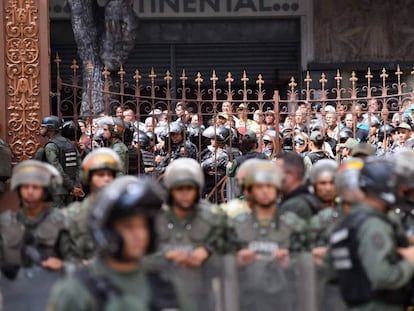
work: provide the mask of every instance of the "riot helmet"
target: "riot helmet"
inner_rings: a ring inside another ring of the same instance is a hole
[[[379,199],[388,205],[394,204],[396,200],[395,193],[396,181],[394,175],[394,164],[390,160],[383,158],[371,156],[365,159],[364,166],[361,171],[359,181],[359,185],[362,191],[366,194],[375,197]]]
[[[122,162],[119,157],[118,154],[111,149],[107,148],[99,148],[94,150],[86,156],[82,163],[82,181],[85,185],[89,184],[92,172],[97,170],[101,170],[105,169],[109,170],[113,172],[115,177],[117,173],[122,171]]]
[[[202,135],[207,138],[211,139],[215,139],[218,144],[227,144],[229,141],[230,135],[230,131],[227,127],[221,126],[217,127],[211,126],[204,130]]]
[[[337,169],[338,165],[337,162],[331,159],[322,159],[318,161],[313,165],[312,166],[310,170],[309,177],[310,183],[314,186],[317,181],[318,177],[324,175],[329,175],[333,177],[335,176]]]
[[[256,159],[254,163],[249,164],[248,162],[253,160],[247,160],[245,165],[249,168],[246,172],[244,180],[244,188],[248,189],[255,184],[264,183],[274,185],[277,189],[281,189],[283,180],[283,173],[279,167],[274,163],[270,161],[261,159]]]
[[[340,138],[339,142],[342,144],[346,142],[349,138],[353,138],[353,131],[349,127],[345,127],[341,129],[339,134]],[[335,136],[334,138],[336,138]]]
[[[72,141],[80,140],[79,139],[82,134],[80,127],[75,125],[74,121],[67,121],[63,123],[61,133],[62,136]]]
[[[259,162],[260,164],[260,160],[256,158],[254,158],[243,162],[238,169],[236,175],[237,182],[240,190],[243,192],[245,188],[245,183],[246,177],[248,173],[255,169],[255,165]]]
[[[384,141],[385,137],[390,140],[392,132],[396,129],[395,128],[393,125],[386,123],[388,124],[382,125],[380,126],[378,132],[378,139],[380,142]]]
[[[361,159],[357,158],[351,158],[344,161],[338,168],[335,178],[335,184],[338,196],[344,202],[351,203],[355,203],[359,201],[363,195],[359,186],[359,180],[360,172],[364,165],[364,163]]]
[[[398,195],[399,199],[400,199],[413,203],[413,199],[410,197],[410,193],[414,191],[414,150],[404,150],[395,154],[392,159],[394,164],[394,173],[397,185]]]
[[[128,258],[125,258],[124,251],[124,241],[122,237],[114,228],[114,223],[119,220],[135,216],[143,216],[147,218],[150,235],[150,242],[147,252],[154,252],[155,244],[154,215],[160,210],[163,201],[162,196],[162,190],[154,182],[149,179],[130,176],[122,176],[100,191],[96,197],[91,202],[93,208],[90,215],[90,227],[91,233],[96,242],[97,246],[103,253],[121,261],[132,261]]]
[[[140,148],[146,150],[150,147],[150,137],[145,132],[141,131],[137,130],[139,131],[135,131],[133,139],[134,143],[138,143]]]
[[[52,201],[53,191],[54,193],[55,188],[63,183],[63,180],[60,174],[55,167],[47,163],[36,160],[27,160],[20,163],[14,167],[11,180],[11,190],[17,190],[19,196],[20,198],[20,194],[19,187],[23,185],[29,184],[33,184],[42,186],[45,190],[45,196],[44,201]]]
[[[50,116],[44,117],[41,122],[41,125],[39,126],[47,128],[48,131],[52,131],[57,132],[61,130],[62,126],[62,121],[57,116],[51,115]]]
[[[197,188],[199,192],[200,196],[203,190],[205,184],[204,175],[201,168],[200,164],[196,160],[189,158],[180,158],[175,160],[170,164],[166,168],[163,181],[169,195],[170,196],[172,190],[181,186],[191,185]]]

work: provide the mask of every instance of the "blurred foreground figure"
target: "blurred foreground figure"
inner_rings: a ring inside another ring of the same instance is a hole
[[[136,178],[131,176],[124,176],[116,180],[97,195],[92,203],[93,207],[90,217],[90,229],[100,252],[98,257],[87,267],[82,268],[73,275],[57,283],[52,291],[48,310],[84,311],[89,310],[134,310],[143,311],[150,310],[151,300],[150,279],[141,266],[141,259],[148,252],[152,252],[155,241],[155,234],[153,230],[153,221],[154,215],[161,207],[160,189],[149,180]]]
[[[388,159],[368,157],[365,162],[360,174],[359,185],[365,196],[352,207],[352,211],[340,221],[330,238],[330,249],[328,253],[340,287],[342,295],[347,305],[350,310],[404,310],[409,302],[409,286],[414,273],[414,247],[408,247],[408,240],[403,236],[399,235],[396,227],[386,215],[396,200],[395,195],[395,181],[393,177],[394,166]]]

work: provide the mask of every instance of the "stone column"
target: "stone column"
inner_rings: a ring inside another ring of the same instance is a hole
[[[0,83],[0,137],[8,142],[16,160],[20,161],[32,157],[39,146],[38,137],[40,121],[43,116],[50,113],[50,73],[49,40],[49,13],[48,0],[1,0],[0,5],[0,72],[4,73],[3,78]]]

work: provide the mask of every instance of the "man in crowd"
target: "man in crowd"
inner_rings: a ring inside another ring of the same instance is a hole
[[[304,182],[305,172],[305,168],[303,160],[299,154],[287,152],[282,154],[277,158],[276,162],[282,170],[284,177],[282,187],[283,199],[279,208],[281,212],[292,212],[296,214],[302,219],[307,220],[311,218],[315,214],[316,214],[319,208],[319,201],[311,194],[310,194]]]

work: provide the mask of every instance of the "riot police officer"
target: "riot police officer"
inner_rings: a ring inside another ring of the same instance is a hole
[[[167,267],[172,268],[172,282],[175,287],[180,305],[184,311],[203,310],[212,310],[214,301],[212,297],[211,278],[211,263],[210,256],[219,250],[222,234],[222,213],[214,210],[210,203],[200,199],[204,188],[204,177],[201,167],[194,159],[182,158],[174,161],[167,167],[164,177],[164,184],[167,191],[167,209],[157,217],[156,227],[159,238],[158,250],[163,256],[164,263]]]
[[[245,184],[245,180],[248,173],[255,170],[257,163],[261,163],[259,159],[251,159],[241,164],[237,172],[236,178],[237,182],[240,192],[240,196],[226,203],[221,205],[222,210],[225,212],[228,217],[233,218],[241,213],[250,212],[251,210],[251,202],[247,201],[248,196],[247,195]]]
[[[203,132],[203,136],[210,138],[211,144],[207,146],[207,148],[202,151],[200,155],[201,161],[201,167],[203,170],[206,184],[203,196],[208,195],[226,174],[226,166],[229,160],[229,156],[225,148],[230,138],[230,130],[222,126],[215,128],[208,128]],[[219,203],[222,202],[219,189],[216,189],[212,201]]]
[[[148,180],[130,176],[122,176],[116,180],[102,191],[93,199],[89,225],[97,246],[100,251],[98,257],[87,267],[83,267],[73,275],[56,284],[52,291],[48,311],[107,310],[134,310],[145,311],[150,309],[151,301],[150,280],[141,267],[141,260],[145,254],[154,250],[155,236],[153,225],[154,213],[160,209],[162,202],[159,187]]]
[[[394,172],[397,183],[397,198],[396,211],[399,215],[405,231],[412,245],[414,244],[414,164],[414,152],[411,150],[405,150],[395,154],[392,159],[395,166],[395,170]]]
[[[112,150],[108,148],[97,148],[86,156],[82,163],[82,181],[84,188],[90,194],[81,202],[75,202],[62,211],[68,219],[70,232],[72,239],[76,244],[78,254],[82,259],[87,260],[91,259],[96,250],[94,242],[90,234],[88,223],[88,216],[91,211],[91,202],[99,190],[106,186],[113,181],[118,173],[122,172],[122,164],[118,155]]]
[[[165,156],[156,156],[156,162],[159,163],[156,169],[158,175],[162,174],[167,166],[173,161],[180,158],[188,158],[197,159],[197,148],[195,145],[185,138],[185,129],[181,122],[176,121],[170,124],[168,137],[165,139],[168,139],[170,143],[170,149]]]
[[[144,171],[146,174],[150,174],[154,169],[154,160],[155,158],[151,140],[148,134],[142,131],[136,131],[134,134],[133,141],[133,145],[137,150],[140,154],[143,167]]]
[[[61,135],[61,120],[56,116],[50,115],[42,119],[40,130],[40,135],[49,139],[43,149],[39,149],[38,153],[35,155],[35,159],[47,162],[56,168],[63,178],[63,185],[55,190],[54,195],[54,205],[61,208],[68,205],[72,200],[72,196],[79,197],[85,196],[80,186],[80,172],[81,160],[76,146],[69,139],[65,138]]]
[[[395,201],[395,181],[393,177],[393,165],[389,160],[381,158],[367,158],[361,171],[359,179],[359,185],[365,197],[358,203],[353,206],[354,210],[340,221],[330,238],[330,249],[329,256],[338,280],[342,295],[350,310],[403,310],[408,297],[406,287],[410,282],[414,273],[414,248],[400,248],[407,245],[407,241],[397,238],[396,228],[385,215]]]
[[[102,138],[104,141],[106,146],[112,150],[117,153],[122,162],[122,174],[128,174],[129,157],[128,152],[128,147],[122,141],[123,136],[125,131],[125,126],[123,121],[119,118],[106,116],[101,118],[98,122],[100,129],[100,133],[96,135],[103,137]]]
[[[17,192],[21,207],[17,212],[7,210],[0,215],[0,262],[3,273],[11,278],[15,276],[20,267],[30,267],[34,265],[38,265],[51,270],[59,270],[63,268],[64,261],[76,259],[76,254],[70,239],[66,221],[61,211],[50,206],[54,189],[63,181],[57,170],[50,165],[36,160],[26,160],[14,167],[11,182],[11,189]]]
[[[233,233],[232,239],[239,249],[237,254],[240,267],[239,275],[240,285],[240,310],[289,310],[292,302],[289,298],[292,289],[287,283],[285,277],[279,278],[289,266],[289,253],[301,250],[305,245],[303,233],[305,222],[289,211],[282,214],[278,211],[277,202],[282,184],[283,174],[279,167],[267,160],[256,160],[255,169],[247,172],[244,182],[247,198],[251,203],[252,211],[248,213],[241,213],[234,217],[230,223]]]

